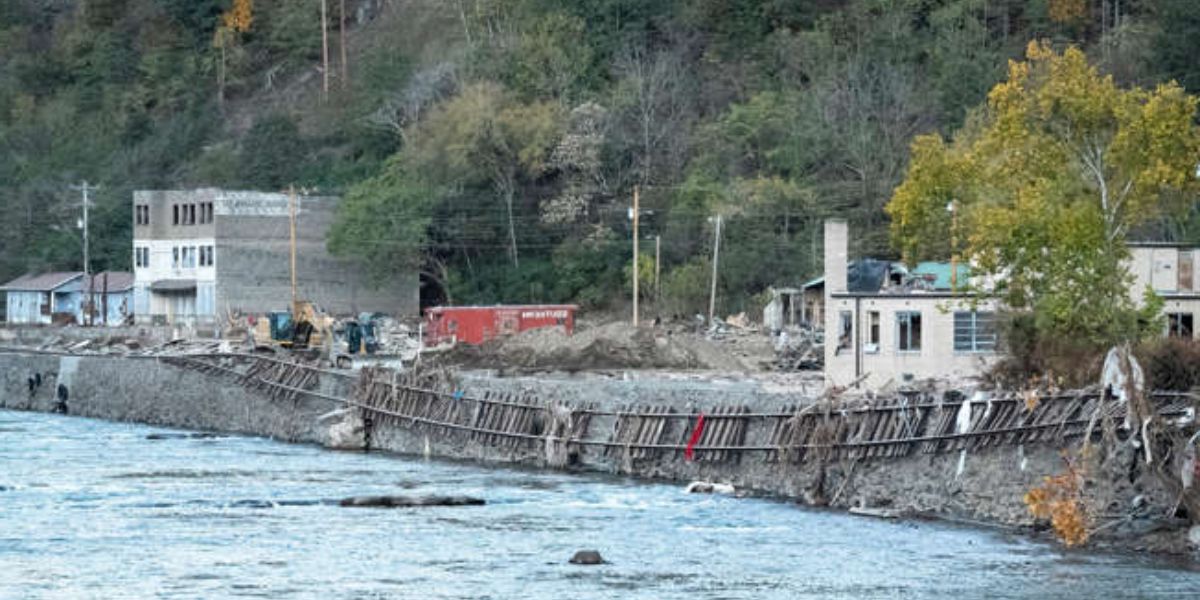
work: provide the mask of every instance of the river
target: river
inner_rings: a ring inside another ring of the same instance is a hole
[[[884,521],[798,507],[790,503],[683,493],[680,487],[614,478],[482,467],[456,463],[341,452],[239,436],[198,438],[173,430],[69,417],[0,410],[0,598],[431,598],[626,599],[921,598],[1198,597],[1200,572],[1157,558],[1072,551],[1022,537],[936,523]],[[402,509],[342,508],[331,501],[355,494],[468,494],[485,498],[487,506]],[[566,564],[578,549],[598,549],[610,564],[587,567]]]

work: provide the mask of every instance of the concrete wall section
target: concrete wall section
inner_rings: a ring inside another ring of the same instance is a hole
[[[307,397],[295,402],[276,402],[240,386],[216,383],[210,376],[150,359],[129,359],[90,357],[27,356],[0,353],[0,408],[49,412],[56,406],[58,384],[66,385],[68,412],[74,415],[186,428],[273,436],[290,441],[324,443],[328,426],[317,422],[316,417],[330,410],[332,403]],[[43,384],[31,394],[28,389],[28,377],[42,375]]]
[[[217,213],[217,281],[215,304],[218,315],[227,311],[258,312],[287,309],[291,299],[290,244],[289,222],[285,215],[247,213],[244,203],[239,214]],[[415,273],[376,284],[358,267],[332,257],[326,248],[325,236],[334,218],[335,201],[327,198],[301,199],[296,223],[298,298],[314,302],[331,313],[345,315],[368,311],[403,316],[416,314],[418,310],[418,281]]]
[[[180,207],[205,204],[215,204],[224,192],[214,188],[191,190],[154,190],[134,191],[133,196],[133,206],[145,206],[149,208],[150,222],[147,226],[136,224],[136,207],[135,211],[135,223],[133,229],[135,239],[181,240],[197,238],[212,238],[214,229],[212,222],[201,223],[198,205],[195,223],[175,225],[174,215],[175,207]]]

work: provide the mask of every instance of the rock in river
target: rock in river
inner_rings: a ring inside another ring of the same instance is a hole
[[[416,507],[439,506],[474,506],[486,504],[483,499],[465,496],[360,496],[342,499],[339,504],[344,507]]]
[[[605,562],[600,553],[594,550],[582,550],[575,553],[573,557],[568,561],[572,564],[585,565],[597,565],[604,564]]]

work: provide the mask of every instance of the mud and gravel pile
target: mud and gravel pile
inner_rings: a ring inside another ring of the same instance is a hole
[[[560,328],[545,328],[530,330],[513,336],[496,339],[479,346],[460,345],[442,354],[438,361],[468,368],[577,371],[611,369],[659,369],[741,371],[749,369],[745,362],[700,335],[676,332],[661,328],[647,327],[635,328],[625,323],[616,322],[577,331],[569,336]]]

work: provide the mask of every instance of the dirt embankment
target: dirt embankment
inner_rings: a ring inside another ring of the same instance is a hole
[[[542,328],[491,341],[480,346],[460,345],[439,355],[438,362],[467,368],[577,371],[603,369],[662,369],[744,371],[753,369],[744,360],[697,334],[676,332],[667,329],[648,326],[635,328],[625,323],[615,322],[577,331],[568,337],[561,328]]]

